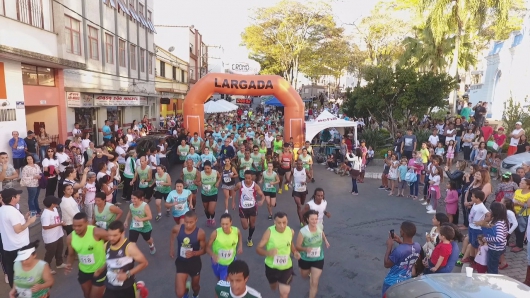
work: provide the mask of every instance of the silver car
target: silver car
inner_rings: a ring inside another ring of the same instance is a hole
[[[501,168],[501,173],[504,174],[504,173],[509,172],[513,174],[516,173],[516,169],[520,167],[521,167],[523,162],[530,162],[530,152],[524,152],[507,157],[502,161]]]
[[[512,278],[503,275],[489,274],[475,274],[471,277],[466,277],[466,275],[461,273],[443,273],[439,274],[434,274],[424,275],[393,285],[388,289],[383,298],[414,298],[418,297],[425,298],[516,298],[530,297],[530,287]]]

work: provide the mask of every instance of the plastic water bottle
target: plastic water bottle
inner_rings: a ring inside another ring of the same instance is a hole
[[[149,292],[147,288],[145,287],[145,283],[142,281],[138,281],[137,284],[137,293],[138,297],[143,298],[147,298],[149,294]]]

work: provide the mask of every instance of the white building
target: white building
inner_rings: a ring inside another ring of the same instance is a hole
[[[188,61],[173,55],[174,48],[166,50],[156,45],[156,90],[160,96],[160,114],[164,117],[175,115],[182,110],[183,101],[188,91],[189,85],[188,77],[189,71],[189,65]]]
[[[503,112],[505,108],[505,103],[511,96],[516,101],[523,103],[530,96],[530,88],[528,83],[530,79],[530,37],[530,15],[525,17],[523,28],[519,31],[514,31],[507,40],[499,42],[493,42],[487,54],[482,61],[478,70],[471,72],[472,82],[469,92],[470,101],[474,104],[480,101],[489,102],[488,114],[488,118],[501,121]]]
[[[97,132],[101,129],[106,119],[127,128],[134,120],[140,121],[145,114],[153,121],[158,120],[158,97],[155,90],[155,77],[154,66],[155,60],[154,39],[155,29],[153,24],[154,0],[93,0],[89,1],[67,0],[60,0],[54,3],[53,11],[59,43],[58,48],[58,57],[86,64],[86,69],[68,69],[64,71],[64,86],[67,100],[67,126],[70,131],[76,121],[85,131]],[[102,136],[99,132],[98,141],[102,141]]]

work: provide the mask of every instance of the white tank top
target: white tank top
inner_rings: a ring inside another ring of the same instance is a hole
[[[324,212],[325,212],[327,205],[327,201],[323,199],[320,205],[318,205],[313,201],[315,200],[310,200],[307,204],[309,205],[310,209],[310,210],[314,210],[318,212],[318,223],[321,224],[323,223]]]
[[[294,185],[294,191],[299,192],[305,192],[307,189],[306,180],[307,182],[307,177],[305,168],[304,168],[300,171],[299,171],[295,168],[293,169]]]
[[[241,182],[240,198],[239,207],[242,208],[246,209],[255,207],[256,203],[255,186],[255,182],[252,182],[252,185],[249,187],[247,187],[244,182]]]
[[[167,156],[165,155],[167,154],[163,153],[158,153],[159,158],[164,158]],[[157,145],[159,149],[159,151],[160,152],[160,150],[163,150],[165,146],[163,145]]]
[[[519,143],[519,138],[516,138],[518,139],[512,137],[510,141],[510,146],[517,146]],[[513,134],[518,134],[522,131],[522,127],[521,129],[514,129],[512,133]]]

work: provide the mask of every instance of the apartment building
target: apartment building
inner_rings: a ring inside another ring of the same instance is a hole
[[[189,73],[189,62],[174,55],[174,48],[164,49],[155,44],[156,50],[156,90],[160,96],[160,115],[164,117],[175,115],[182,111],[182,104],[189,87],[189,83],[188,79]]]

